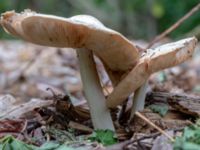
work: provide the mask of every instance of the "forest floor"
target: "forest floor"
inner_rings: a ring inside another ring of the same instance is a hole
[[[78,64],[74,49],[61,49],[38,46],[20,41],[0,41],[0,113],[1,117],[0,122],[0,135],[1,139],[0,144],[1,148],[10,142],[24,147],[25,150],[28,144],[32,146],[38,147],[42,145],[43,150],[60,149],[67,149],[58,144],[50,143],[52,141],[66,145],[72,149],[137,149],[168,150],[172,150],[174,145],[167,138],[146,122],[137,116],[128,124],[130,112],[131,100],[128,100],[125,111],[120,111],[120,107],[112,111],[112,115],[116,128],[116,139],[119,143],[106,147],[102,145],[109,145],[104,141],[113,142],[113,140],[107,132],[108,139],[97,142],[91,140],[91,133],[94,140],[99,133],[94,134],[90,118],[88,106],[85,99],[82,91],[82,87]],[[146,96],[145,110],[140,113],[145,116],[152,122],[158,126],[175,139],[178,136],[182,136],[183,131],[196,135],[196,131],[194,132],[187,126],[197,129],[199,137],[192,145],[194,147],[200,143],[200,123],[198,119],[200,115],[200,63],[199,59],[200,45],[199,43],[192,59],[181,65],[153,74],[149,80],[149,84]],[[105,95],[109,94],[113,90],[109,79],[100,61],[95,58]],[[185,138],[175,142],[177,147],[183,144],[191,146],[191,141],[188,142]]]

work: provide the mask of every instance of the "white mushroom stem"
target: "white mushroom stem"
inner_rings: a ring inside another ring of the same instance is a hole
[[[101,87],[100,83],[95,64],[93,56],[92,51],[85,49],[77,49],[77,51],[79,62],[81,78],[82,78],[84,92],[90,108],[90,112],[94,128],[97,129],[109,129],[113,131],[114,131],[114,127],[112,121],[110,113],[106,105],[106,100],[102,91],[102,87]]]
[[[135,112],[140,111],[142,111],[144,109],[145,101],[146,91],[148,84],[147,80],[142,86],[135,91],[134,95],[131,109],[131,113],[129,121],[130,122],[133,117],[135,113]]]
[[[157,48],[154,50],[149,49],[147,54],[141,58],[135,67],[130,71],[126,77],[125,76],[114,89],[112,93],[108,96],[107,101],[107,105],[109,108],[113,108],[122,103],[130,94],[141,86],[148,78],[151,74],[160,70],[174,66],[179,64],[190,58],[192,55],[197,42],[197,39],[194,37],[190,38],[188,38],[177,42],[166,44]]]

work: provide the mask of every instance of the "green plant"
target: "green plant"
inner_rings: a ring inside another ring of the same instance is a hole
[[[183,135],[181,137],[177,137],[174,144],[174,150],[200,150],[200,120],[197,120],[196,124],[192,125],[189,126],[184,128]]]
[[[168,110],[169,109],[167,105],[163,105],[151,104],[153,105],[149,105],[148,108],[152,110],[154,112],[160,114],[160,116],[163,116],[161,117],[165,116]]]
[[[4,138],[0,140],[0,149],[3,150],[22,150],[20,149],[27,150],[32,150],[36,148],[35,146],[31,145],[29,145],[23,142],[18,140],[11,136],[8,136],[4,137]]]
[[[93,133],[88,139],[93,142],[94,141],[96,141],[103,144],[105,146],[111,145],[117,143],[117,139],[113,131],[109,130],[95,130]]]
[[[66,146],[67,145],[55,143],[53,142],[48,142],[44,143],[41,147],[37,147],[33,145],[27,144],[11,136],[8,136],[4,137],[4,138],[0,140],[0,149],[3,150],[74,150],[74,148]]]

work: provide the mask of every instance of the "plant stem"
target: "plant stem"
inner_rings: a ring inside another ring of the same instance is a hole
[[[90,110],[91,117],[93,125],[95,129],[109,129],[113,131],[114,131],[114,128],[111,116],[109,110],[106,105],[106,100],[102,91],[99,78],[97,72],[93,56],[92,51],[85,49],[77,49],[78,58],[79,60],[80,72],[83,84],[83,88]]]

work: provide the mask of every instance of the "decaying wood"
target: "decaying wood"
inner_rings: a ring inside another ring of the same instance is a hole
[[[75,121],[79,123],[84,122],[82,121],[86,121],[90,119],[90,115],[89,110],[80,106],[74,106],[72,103],[65,99],[66,95],[65,97],[61,97],[61,98],[57,96],[54,96],[54,98],[56,101],[55,105],[56,109],[57,112],[64,115],[64,117],[69,121],[67,122],[71,121]]]
[[[130,71],[126,77],[122,79],[119,84],[115,87],[113,92],[109,95],[107,99],[107,103],[108,107],[113,108],[122,103],[130,94],[141,86],[147,79],[152,73],[159,71],[163,69],[171,67],[179,64],[185,61],[191,57],[194,51],[197,41],[198,40],[195,37],[189,38],[181,40],[177,42],[166,44],[155,49],[154,50],[150,49],[148,51],[139,61],[135,67]]]
[[[194,96],[183,94],[172,93],[156,92],[150,92],[149,94],[148,92],[146,99],[147,101],[151,100],[156,101],[161,101],[169,103],[171,106],[172,107],[176,109],[176,110],[181,112],[185,114],[191,115],[195,117],[200,117],[200,97],[198,96]]]
[[[69,127],[74,129],[88,133],[92,133],[93,131],[94,130],[82,124],[72,121],[70,121],[68,125]]]

